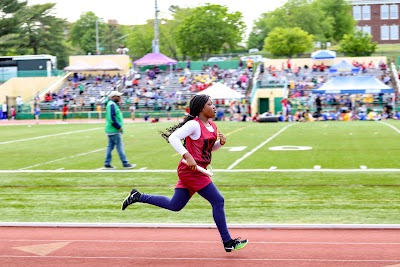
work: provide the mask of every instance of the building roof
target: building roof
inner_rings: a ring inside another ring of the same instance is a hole
[[[353,5],[368,5],[377,4],[381,5],[386,4],[400,4],[400,1],[398,0],[364,0],[350,0],[349,2]]]

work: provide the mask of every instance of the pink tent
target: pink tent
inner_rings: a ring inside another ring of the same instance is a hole
[[[139,66],[156,65],[170,65],[177,64],[177,61],[166,56],[161,53],[149,53],[147,54],[141,58],[133,62],[133,65]]]

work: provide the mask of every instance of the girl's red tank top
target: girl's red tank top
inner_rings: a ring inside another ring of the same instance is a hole
[[[190,137],[186,137],[186,148],[193,157],[198,165],[205,168],[211,163],[212,153],[212,149],[217,139],[217,134],[218,132],[216,124],[210,120],[209,123],[213,128],[215,132],[210,132],[202,122],[197,118],[193,119],[198,122],[200,126],[201,132],[200,138],[196,140],[191,139]],[[186,188],[190,190],[191,195],[200,190],[212,182],[210,178],[206,175],[198,171],[193,171],[188,168],[186,164],[180,162],[178,166],[178,173],[179,179],[176,188]]]

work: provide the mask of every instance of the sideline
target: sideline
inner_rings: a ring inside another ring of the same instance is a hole
[[[196,224],[184,223],[180,224],[158,223],[159,224],[151,223],[76,223],[54,222],[0,222],[0,227],[76,227],[80,228],[84,227],[123,228],[196,228],[216,228],[216,224]],[[244,229],[244,228],[249,229],[400,229],[400,224],[228,224],[229,228]]]
[[[320,168],[322,169],[236,169],[232,170],[224,169],[213,169],[213,173],[247,173],[251,172],[253,173],[258,172],[277,173],[284,172],[282,173],[293,172],[318,172],[322,173],[326,172],[337,173],[347,173],[362,172],[366,173],[370,172],[377,173],[383,173],[388,172],[395,173],[400,172],[400,169],[396,168],[369,169],[360,168],[358,169],[326,169]],[[49,170],[21,170],[23,169],[15,170],[0,170],[0,173],[176,173],[176,169],[170,170],[165,169],[163,170],[137,169],[125,169],[117,170],[119,169],[108,170],[100,169],[96,169],[68,170],[63,169]]]

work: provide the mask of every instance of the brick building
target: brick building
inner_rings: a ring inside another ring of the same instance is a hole
[[[357,23],[357,28],[373,36],[373,40],[381,44],[387,44],[400,43],[400,36],[399,31],[400,19],[399,12],[400,0],[352,0],[351,2],[352,6],[353,16]]]

